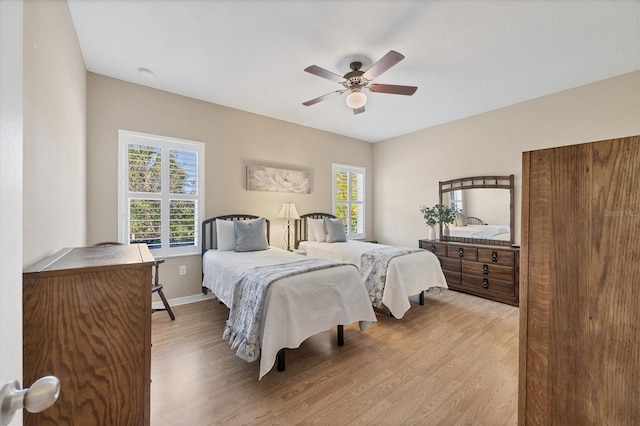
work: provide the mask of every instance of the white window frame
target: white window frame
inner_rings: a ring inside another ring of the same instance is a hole
[[[366,230],[365,212],[366,190],[366,169],[362,167],[336,163],[332,163],[332,204],[333,214],[335,215],[337,211],[336,207],[339,204],[347,204],[347,208],[350,213],[352,205],[358,205],[359,209],[362,213],[362,219],[361,223],[362,227],[362,232],[354,232],[351,228],[351,221],[347,221],[346,226],[346,235],[348,239],[364,239]],[[348,184],[347,195],[347,199],[346,203],[337,199],[336,176],[337,172],[345,172],[349,174],[349,176],[353,173],[362,174],[362,200],[351,200],[351,178],[347,179]]]
[[[201,254],[201,236],[201,224],[204,212],[204,143],[200,142],[137,132],[125,130],[118,130],[118,242],[129,245],[129,198],[142,198],[157,199],[161,201],[161,248],[151,249],[154,256],[168,257]],[[162,185],[162,193],[154,194],[135,192],[129,192],[128,177],[128,148],[130,144],[151,146],[160,148],[162,153],[161,164],[162,182],[169,182],[169,150],[178,150],[195,152],[197,157],[197,187],[196,194],[169,194],[168,184]],[[195,200],[195,234],[194,245],[179,247],[170,247],[169,234],[169,208],[170,200]]]

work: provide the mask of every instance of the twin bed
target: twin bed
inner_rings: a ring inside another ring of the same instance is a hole
[[[314,229],[310,224],[319,225],[319,221],[324,222],[325,226],[332,221],[336,221],[336,216],[326,213],[310,213],[301,216],[301,220],[296,223],[295,234],[295,247],[304,252],[310,257],[322,258],[351,263],[358,267],[364,283],[375,268],[366,263],[366,254],[381,254],[388,252],[392,255],[397,255],[389,260],[385,276],[384,288],[377,299],[370,293],[370,298],[375,307],[385,306],[395,318],[401,319],[410,308],[409,296],[419,295],[419,304],[424,305],[424,292],[433,289],[447,289],[448,287],[438,259],[434,254],[426,250],[397,248],[392,246],[354,240],[338,239],[346,241],[329,242],[330,238],[325,236],[323,242],[316,238],[310,238],[311,234],[317,234],[319,226]]]
[[[261,306],[254,306],[258,323],[257,347],[236,354],[249,362],[260,358],[259,379],[271,370],[277,358],[279,371],[284,370],[284,348],[296,348],[308,337],[338,325],[338,346],[343,344],[343,325],[360,322],[360,330],[366,329],[376,318],[357,270],[353,265],[329,262],[323,267],[312,259],[274,247],[260,250],[236,251],[239,246],[229,249],[231,237],[226,243],[223,235],[229,232],[218,233],[220,221],[244,222],[253,223],[261,218],[250,215],[228,215],[205,220],[202,227],[203,247],[203,286],[209,289],[220,301],[230,308],[230,321],[238,304],[238,290],[242,279],[250,274],[265,275],[266,269],[275,265],[295,264],[299,266],[309,262],[309,272],[299,272],[273,281],[266,292]],[[228,322],[225,333],[231,341],[234,337]],[[241,343],[231,348],[241,351]],[[270,222],[266,221],[266,235]]]
[[[394,317],[402,318],[410,306],[409,296],[420,294],[420,304],[424,303],[424,291],[433,288],[447,289],[447,285],[436,257],[428,251],[399,248],[355,241],[329,243],[308,241],[307,219],[336,219],[332,215],[320,213],[306,214],[296,225],[296,247],[305,247],[307,256],[268,246],[269,220],[251,215],[225,215],[206,220],[202,224],[203,290],[208,289],[231,310],[224,335],[237,355],[247,361],[260,360],[259,379],[271,370],[276,360],[280,371],[284,370],[284,348],[296,348],[308,337],[337,325],[339,346],[343,344],[343,325],[359,322],[362,331],[376,320],[372,305],[377,307],[386,306]],[[382,284],[374,291],[362,283],[370,276]],[[389,268],[379,268],[378,254],[386,256]],[[366,266],[365,259],[372,260]]]

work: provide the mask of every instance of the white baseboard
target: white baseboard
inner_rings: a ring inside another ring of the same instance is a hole
[[[198,302],[209,299],[214,298],[213,294],[209,292],[206,296],[201,293],[195,295],[180,297],[178,298],[168,299],[168,302],[171,307],[176,306],[192,303]],[[152,303],[152,309],[159,309],[164,308],[162,301],[156,301]]]

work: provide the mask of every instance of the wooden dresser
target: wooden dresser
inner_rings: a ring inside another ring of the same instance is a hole
[[[32,383],[44,375],[54,375],[60,379],[61,389],[58,401],[44,412],[34,414],[24,411],[24,424],[127,425],[148,425],[150,420],[151,300],[152,266],[154,259],[145,244],[64,249],[26,270],[23,275],[23,343],[24,383]]]
[[[519,249],[510,247],[468,244],[462,243],[427,240],[419,240],[419,247],[431,251],[438,256],[448,285],[451,289],[465,292],[496,301],[518,306],[519,300]]]
[[[522,241],[519,374],[519,425],[640,425],[640,136],[527,152],[523,154],[522,209]]]

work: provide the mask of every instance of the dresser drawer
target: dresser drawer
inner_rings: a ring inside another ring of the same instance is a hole
[[[462,274],[462,286],[471,290],[479,292],[489,292],[502,294],[510,296],[515,296],[515,285],[513,281],[507,281],[479,276],[470,275],[466,274]]]
[[[503,266],[495,264],[475,262],[462,261],[462,273],[484,277],[493,278],[508,281],[514,281],[514,268],[511,266]]]
[[[513,251],[488,249],[478,248],[478,261],[485,263],[491,263],[499,265],[510,266],[514,266],[514,261],[515,255]]]
[[[447,257],[447,245],[427,240],[420,240],[420,248],[422,248],[430,251],[439,257]]]
[[[462,284],[461,272],[456,272],[444,270],[443,272],[447,283],[450,286],[461,286]]]
[[[443,271],[447,271],[456,272],[460,273],[461,269],[461,262],[463,262],[459,259],[456,259],[444,257],[440,259],[440,263],[443,270]]]
[[[478,250],[476,247],[470,247],[461,245],[449,244],[447,252],[447,256],[450,258],[455,258],[467,260],[475,261],[477,260]]]

